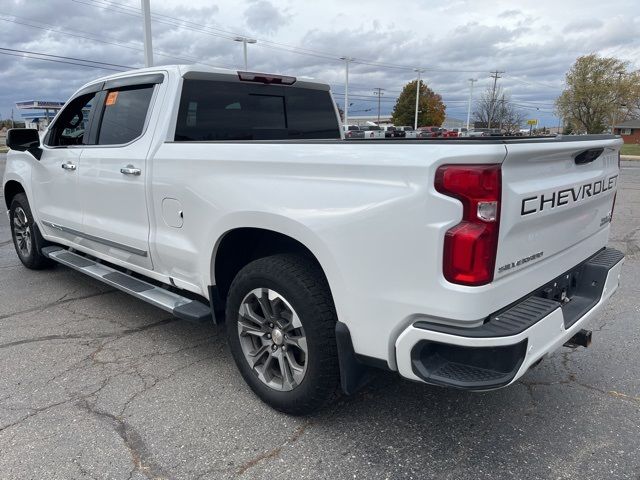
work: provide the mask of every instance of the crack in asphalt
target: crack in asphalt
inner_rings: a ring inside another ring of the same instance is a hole
[[[78,339],[97,340],[105,338],[121,338],[121,337],[129,334],[141,332],[158,326],[176,321],[179,319],[171,317],[173,318],[166,318],[157,322],[138,327],[123,330],[115,332],[90,335],[72,334],[57,334],[38,337],[0,344],[0,349],[32,343],[45,342],[55,340],[69,340]]]
[[[241,465],[236,472],[236,476],[239,477],[257,465],[264,461],[268,461],[279,457],[282,451],[286,446],[291,445],[298,441],[309,427],[313,424],[310,420],[295,429],[294,431],[282,444],[277,447],[262,453],[254,457]]]
[[[61,401],[48,405],[44,407],[36,408],[35,409],[31,408],[28,410],[32,410],[30,413],[22,417],[18,420],[9,424],[0,427],[0,433],[12,427],[16,426],[20,424],[26,420],[39,414],[47,411],[55,407],[68,403],[72,399],[66,399]]]
[[[133,465],[133,467],[128,478],[131,479],[134,473],[139,472],[149,479],[170,478],[168,474],[155,461],[149,451],[149,449],[144,440],[137,430],[120,415],[114,415],[110,413],[99,410],[85,398],[75,403],[79,408],[97,417],[105,420],[112,425],[113,429],[122,439],[123,443],[130,453]]]
[[[66,304],[67,303],[78,300],[82,300],[99,296],[106,295],[112,293],[117,292],[117,290],[113,289],[111,290],[89,294],[82,296],[71,298],[65,298],[68,294],[63,295],[60,299],[45,304],[40,306],[33,307],[23,310],[7,314],[0,315],[0,320],[2,320],[27,313],[42,311],[48,308]]]
[[[555,381],[532,381],[520,380],[520,383],[526,387],[532,399],[534,406],[537,405],[532,387],[539,386],[543,386],[566,385],[573,384],[583,388],[589,390],[614,398],[635,404],[640,404],[640,396],[635,396],[612,390],[608,391],[583,382],[578,381],[576,372],[572,371],[569,366],[570,360],[570,355],[579,349],[575,348],[561,353],[562,359],[561,364],[567,373],[567,378]],[[600,330],[606,325],[606,321],[600,328]]]

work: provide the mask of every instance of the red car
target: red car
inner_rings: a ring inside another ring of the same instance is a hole
[[[448,138],[456,138],[459,136],[458,131],[457,129],[450,130],[444,129],[442,131],[442,136]]]
[[[441,136],[441,131],[440,127],[432,126],[429,126],[425,127],[419,127],[418,130],[418,138],[424,138],[437,137]]]

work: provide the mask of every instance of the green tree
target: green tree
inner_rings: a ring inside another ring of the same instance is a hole
[[[420,81],[420,90],[419,103],[418,126],[439,126],[444,122],[446,107],[442,101],[442,97],[434,92],[422,81]],[[410,126],[414,124],[417,79],[406,84],[397,100],[392,113],[392,122],[396,125],[405,125]]]
[[[610,57],[601,57],[595,54],[579,57],[566,75],[566,87],[556,101],[557,113],[577,130],[589,133],[601,133],[613,124],[626,120],[632,116],[637,105],[640,105],[640,71],[628,71],[629,64],[616,58]]]

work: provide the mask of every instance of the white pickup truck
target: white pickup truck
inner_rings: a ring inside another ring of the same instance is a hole
[[[13,129],[8,134],[9,151],[3,185],[16,251],[26,268],[40,269],[58,262],[188,320],[226,322],[229,346],[242,376],[258,396],[275,408],[291,414],[306,414],[322,406],[341,389],[348,393],[358,390],[374,368],[388,369],[416,382],[485,391],[511,384],[547,354],[565,344],[587,346],[591,333],[584,328],[617,288],[624,255],[606,247],[615,200],[621,140],[612,136],[407,140],[345,140],[328,86],[291,77],[184,66],[164,66],[118,74],[88,83],[70,99],[40,139],[35,130]]]

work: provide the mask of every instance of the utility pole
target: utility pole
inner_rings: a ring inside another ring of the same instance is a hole
[[[348,112],[349,102],[348,95],[349,73],[349,66],[350,62],[354,61],[354,58],[344,56],[339,59],[346,61],[345,62],[345,92],[344,96],[345,100],[344,117],[344,125],[348,127]]]
[[[385,90],[379,87],[377,87],[373,89],[374,91],[374,95],[377,95],[378,99],[378,106],[377,119],[378,125],[380,122],[380,116],[381,100],[381,96],[383,96],[384,95],[383,90]]]
[[[257,43],[257,40],[252,38],[238,36],[234,38],[234,41],[243,43],[244,65],[244,70],[247,71],[248,69],[248,61],[247,44],[253,44]]]
[[[488,116],[488,123],[487,128],[491,129],[491,123],[493,115],[494,106],[495,100],[495,96],[497,85],[497,80],[502,77],[499,75],[505,72],[496,70],[489,76],[494,79],[491,98],[489,115]]]
[[[144,41],[144,46],[145,66],[149,67],[153,66],[153,55],[152,42],[151,27],[150,4],[150,0],[141,0],[143,19]]]
[[[12,128],[15,128],[14,119],[14,112],[12,107],[11,112],[11,122]]]
[[[420,69],[418,68],[413,70],[418,73],[417,77],[416,96],[415,110],[414,119],[414,130],[417,130],[418,126],[419,103],[420,88],[421,82],[421,75],[424,71],[424,69]]]
[[[501,103],[500,113],[499,126],[500,130],[502,130],[505,113],[505,99],[504,92],[500,101]]]
[[[615,103],[612,121],[611,134],[615,135],[615,125],[617,121],[620,100],[620,88],[622,77],[625,73],[624,71],[618,71],[618,81],[616,90],[617,90],[615,97]]]
[[[471,78],[467,80],[470,82],[470,90],[468,104],[468,108],[466,124],[467,132],[469,131],[470,127],[470,119],[471,109],[473,94],[474,84],[477,80],[478,79]]]

